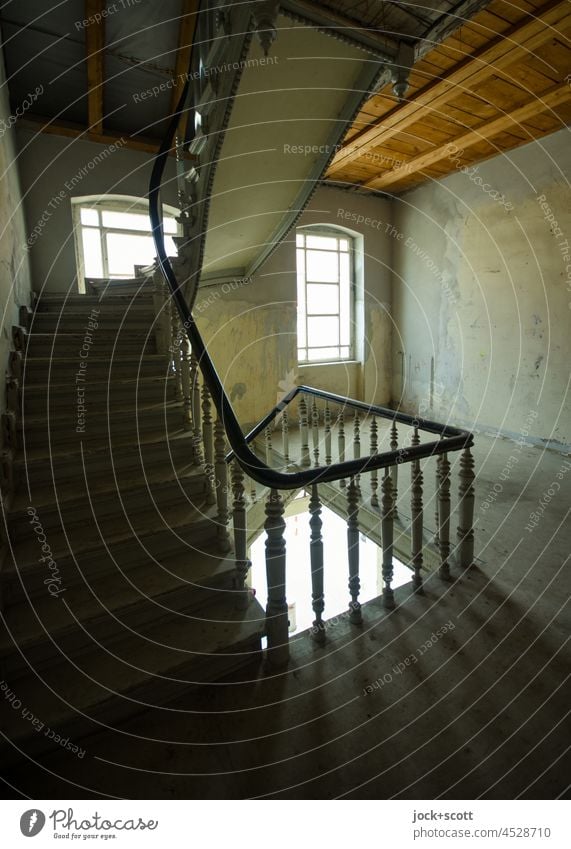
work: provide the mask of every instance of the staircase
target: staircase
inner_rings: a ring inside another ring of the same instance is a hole
[[[235,564],[213,500],[189,430],[169,355],[160,352],[160,335],[152,287],[142,282],[132,296],[110,285],[97,295],[43,295],[29,318],[27,331],[18,333],[19,355],[18,410],[7,427],[12,447],[12,493],[4,507],[10,556],[1,573],[5,623],[0,636],[0,674],[4,697],[0,702],[3,734],[2,760],[11,760],[20,750],[31,755],[54,745],[54,735],[74,741],[103,725],[174,698],[198,683],[209,681],[259,660],[264,613],[255,599],[238,609],[233,591]],[[33,718],[44,725],[40,734]]]

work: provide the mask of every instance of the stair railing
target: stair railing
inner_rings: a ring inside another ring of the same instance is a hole
[[[440,555],[440,576],[448,581],[453,557],[463,570],[473,564],[474,466],[471,451],[473,436],[469,431],[328,393],[310,386],[297,386],[245,436],[192,314],[207,223],[207,209],[199,219],[192,216],[193,202],[184,218],[186,254],[185,280],[179,281],[165,249],[159,194],[162,178],[182,114],[196,112],[193,106],[186,107],[192,76],[190,72],[152,170],[149,192],[150,215],[160,271],[167,283],[175,343],[172,355],[179,391],[183,397],[189,428],[194,429],[194,461],[204,464],[211,489],[209,500],[217,502],[222,544],[227,545],[228,501],[227,464],[232,466],[231,476],[238,599],[244,604],[249,564],[246,547],[246,499],[244,473],[254,483],[253,492],[257,499],[257,484],[267,491],[265,512],[267,584],[266,629],[269,661],[279,667],[289,658],[284,505],[282,493],[305,489],[310,493],[310,553],[315,639],[324,640],[323,543],[321,532],[320,486],[333,483],[347,491],[349,620],[357,625],[362,622],[359,570],[359,514],[364,476],[370,477],[371,505],[379,510],[383,553],[383,603],[389,609],[394,608],[393,577],[394,527],[398,516],[397,481],[403,466],[408,465],[411,474],[410,559],[415,589],[421,593],[424,549],[423,478],[420,460],[438,458],[435,500],[438,519],[437,533]],[[450,459],[451,452],[460,452],[459,522],[456,547],[451,548]],[[288,411],[297,400],[299,419],[298,463],[291,462],[293,442]],[[370,424],[370,452],[362,454],[360,440],[362,420]],[[387,450],[378,452],[379,425],[390,422]],[[281,417],[281,453],[279,457],[272,442],[277,417]],[[399,445],[398,424],[410,428],[410,438]],[[262,433],[266,439],[263,451],[256,448],[255,441]],[[420,434],[438,435],[436,440],[421,442]],[[218,414],[214,426],[210,414],[211,400]],[[333,462],[333,443],[336,436],[338,461]],[[320,421],[324,420],[322,461]],[[201,391],[198,387],[198,369],[204,378]],[[226,436],[231,450],[224,455]],[[380,504],[377,492],[381,471]],[[190,68],[196,66],[195,48]]]

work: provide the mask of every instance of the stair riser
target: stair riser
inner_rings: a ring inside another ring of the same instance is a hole
[[[112,362],[108,360],[100,361],[92,359],[87,359],[86,367],[80,372],[80,360],[72,358],[62,361],[55,359],[49,359],[35,360],[26,358],[24,369],[24,381],[33,384],[41,383],[47,387],[48,383],[60,384],[69,381],[75,386],[76,375],[80,375],[85,381],[86,386],[90,381],[97,382],[112,382],[119,379],[140,379],[146,377],[167,377],[170,373],[170,368],[164,357],[153,359],[146,356],[144,358],[134,357],[128,362],[122,362],[120,357],[114,358]]]
[[[118,495],[101,497],[94,493],[91,497],[91,504],[88,496],[82,496],[72,504],[68,503],[45,505],[41,507],[42,525],[47,532],[62,526],[68,531],[78,524],[88,523],[124,512],[128,516],[148,507],[152,496],[159,510],[183,501],[185,497],[195,500],[197,496],[204,494],[204,481],[197,476],[189,481],[174,482],[150,487],[151,494],[147,491],[132,491],[125,485],[120,490],[120,500]],[[10,530],[10,538],[15,541],[27,538],[30,533],[30,521],[27,513],[9,516]]]
[[[87,581],[91,582],[106,575],[116,573],[119,564],[122,571],[126,572],[148,563],[150,558],[155,558],[159,565],[165,557],[181,552],[181,546],[187,546],[190,559],[194,550],[218,551],[219,547],[215,523],[204,520],[187,527],[161,531],[137,541],[131,540],[115,544],[106,551],[92,551],[76,555],[70,554],[56,556],[57,567],[61,577],[61,587],[68,587]],[[5,605],[17,603],[26,598],[45,597],[46,590],[45,580],[49,575],[44,564],[38,560],[37,564],[32,568],[28,567],[17,577],[11,573],[2,579],[2,592]]]
[[[141,382],[128,384],[123,386],[115,384],[109,385],[103,383],[98,385],[92,383],[89,392],[89,398],[92,404],[97,406],[103,412],[114,407],[128,407],[129,405],[168,402],[175,400],[175,386],[172,380],[159,379],[151,383]],[[51,417],[60,415],[62,411],[66,411],[77,402],[77,396],[75,388],[68,387],[63,391],[54,388],[49,390],[49,400],[45,391],[40,393],[35,387],[29,390],[24,387],[22,406],[24,414],[31,416],[47,415]]]
[[[162,442],[146,445],[142,444],[140,449],[126,446],[111,455],[108,451],[102,457],[99,453],[83,455],[88,480],[97,480],[106,476],[134,470],[138,474],[144,468],[149,475],[155,470],[175,466],[182,462],[190,462],[192,458],[192,448],[189,440],[173,440],[169,442],[166,439]],[[51,463],[47,461],[29,463],[27,467],[23,465],[16,469],[16,484],[26,487],[29,481],[33,493],[34,486],[54,482],[60,486],[67,481],[76,479],[78,464],[82,465],[79,451],[75,454],[52,458]]]
[[[108,420],[96,414],[90,414],[89,408],[84,419],[78,423],[78,419],[54,420],[49,426],[42,424],[28,425],[24,419],[26,437],[25,442],[26,449],[57,447],[82,443],[107,443],[115,440],[128,441],[136,445],[138,436],[149,431],[163,432],[166,436],[169,432],[173,433],[180,428],[183,420],[182,411],[169,411],[166,416],[162,410],[127,412]],[[23,435],[19,433],[20,445],[24,445]]]
[[[159,353],[154,338],[142,336],[134,339],[103,340],[91,349],[93,354],[105,358],[109,362],[126,357],[137,358]],[[68,358],[75,360],[81,356],[81,344],[60,338],[55,341],[31,337],[28,341],[26,350],[27,356],[32,357],[61,359]]]
[[[147,292],[134,295],[119,296],[115,295],[102,298],[98,295],[90,295],[66,294],[50,296],[39,299],[35,308],[35,312],[50,312],[66,310],[71,310],[86,315],[94,308],[102,312],[106,310],[122,312],[127,310],[138,309],[153,310],[153,295]]]
[[[154,313],[144,313],[133,311],[128,311],[123,314],[117,315],[111,312],[102,313],[97,317],[98,326],[97,330],[93,332],[95,337],[107,334],[124,334],[142,336],[154,333],[157,328],[157,319]],[[30,323],[30,333],[72,333],[77,334],[81,333],[85,325],[85,314],[70,313],[68,310],[60,313],[36,313]]]
[[[37,644],[25,646],[24,654],[31,667],[40,673],[61,663],[66,657],[80,661],[81,657],[98,643],[108,650],[112,650],[113,645],[128,635],[128,629],[133,629],[144,636],[145,628],[170,619],[178,612],[200,615],[199,611],[212,597],[213,589],[220,592],[220,596],[232,594],[232,574],[228,573],[221,577],[219,582],[209,587],[183,586],[172,592],[155,597],[156,604],[143,598],[133,608],[114,614],[117,618],[106,612],[104,603],[101,608],[101,615],[95,619],[82,623],[83,628],[78,627],[69,613],[62,607],[62,623],[66,622],[66,630],[61,630],[53,638],[57,648],[47,636]],[[4,674],[14,681],[29,673],[29,667],[18,650],[14,650],[0,658]],[[62,603],[54,598],[54,604]]]

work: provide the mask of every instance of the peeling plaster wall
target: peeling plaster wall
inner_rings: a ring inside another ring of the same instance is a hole
[[[296,306],[297,301],[295,239],[292,234],[282,243],[251,281],[202,287],[199,291],[194,312],[200,329],[210,347],[222,380],[235,405],[239,419],[243,425],[257,422],[295,383],[305,383],[343,395],[385,404],[390,400],[391,348],[390,293],[391,287],[391,242],[384,232],[389,218],[390,202],[324,187],[317,191],[299,224],[339,224],[363,236],[364,284],[356,330],[363,356],[361,360],[349,363],[302,366],[297,365]],[[375,226],[356,221],[358,215],[376,222]]]
[[[6,129],[0,139],[0,302],[2,310],[2,330],[0,340],[0,363],[5,371],[11,343],[11,327],[18,322],[18,306],[30,304],[30,278],[28,256],[24,246],[26,240],[23,208],[15,149],[14,129]],[[6,123],[11,115],[3,58],[0,52],[0,119]],[[0,410],[5,410],[5,386],[2,382],[0,401]],[[2,122],[1,127],[5,128],[6,124]]]
[[[571,442],[571,423],[568,388],[570,356],[571,252],[571,224],[568,183],[570,159],[569,131],[563,131],[481,164],[476,172],[454,174],[436,183],[427,184],[394,200],[394,252],[393,307],[395,326],[393,337],[393,399],[409,412],[420,412],[429,417],[514,436],[527,429],[532,440],[564,444]]]
[[[71,197],[101,194],[117,194],[143,198],[147,196],[152,163],[152,155],[119,147],[112,150],[108,146],[87,141],[37,133],[27,129],[18,129],[19,164],[26,215],[26,238],[32,234],[36,226],[40,226],[40,234],[30,247],[31,270],[35,290],[39,292],[44,284],[46,292],[77,292],[77,270],[72,223]],[[178,207],[174,161],[168,163],[162,191],[162,202]]]

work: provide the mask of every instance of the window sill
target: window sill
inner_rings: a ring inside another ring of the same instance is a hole
[[[359,365],[361,364],[359,360],[351,359],[349,360],[337,360],[333,361],[329,360],[324,361],[298,362],[298,368],[302,369],[305,368],[310,368],[320,366],[326,366]]]

